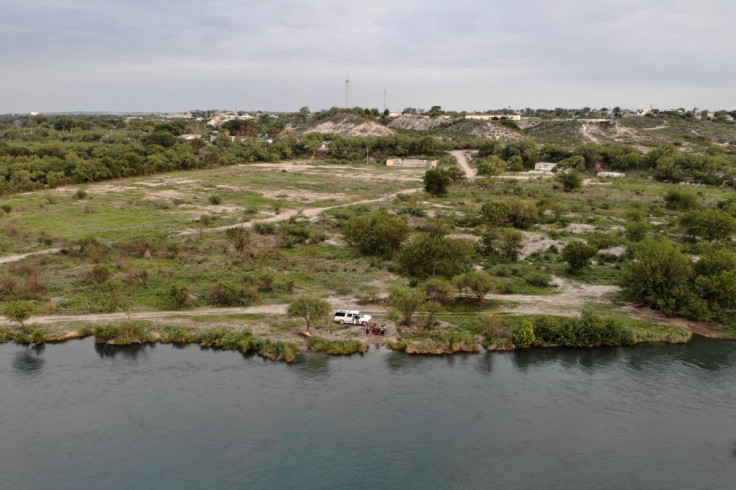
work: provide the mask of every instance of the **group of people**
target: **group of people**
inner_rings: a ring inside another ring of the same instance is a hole
[[[385,335],[387,328],[383,323],[373,321],[375,322],[369,322],[364,325],[365,334],[368,335],[372,334],[377,335]]]

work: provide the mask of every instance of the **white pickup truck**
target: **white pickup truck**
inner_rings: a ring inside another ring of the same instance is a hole
[[[357,310],[339,310],[334,314],[333,321],[337,323],[344,324],[366,325],[372,319],[371,315],[364,314]]]

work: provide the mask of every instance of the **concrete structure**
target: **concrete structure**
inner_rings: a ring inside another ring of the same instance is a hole
[[[610,178],[621,178],[625,177],[626,173],[601,171],[596,174],[597,177]]]
[[[547,172],[552,173],[557,164],[552,162],[539,162],[535,164],[535,170],[539,172]]]
[[[501,120],[501,119],[517,121],[521,120],[521,114],[468,114],[464,117],[467,119],[476,120]]]
[[[430,160],[408,159],[386,159],[386,166],[418,167],[432,168],[438,166],[438,160]]]

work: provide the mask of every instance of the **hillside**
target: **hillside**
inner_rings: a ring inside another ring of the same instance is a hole
[[[357,137],[380,136],[387,136],[393,134],[393,130],[373,121],[367,120],[359,116],[351,114],[341,114],[308,129],[304,131],[305,134],[314,133],[336,134],[342,136]]]

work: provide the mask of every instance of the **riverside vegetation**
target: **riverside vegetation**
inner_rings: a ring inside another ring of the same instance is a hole
[[[145,118],[128,120],[112,117],[28,117],[0,119],[0,168],[3,172],[0,226],[0,299],[8,324],[0,330],[0,340],[23,342],[57,341],[93,334],[98,342],[119,345],[154,342],[197,343],[205,347],[256,353],[270,359],[293,361],[303,348],[339,355],[361,352],[375,341],[411,353],[444,353],[540,346],[579,347],[622,345],[653,341],[686,342],[690,330],[717,337],[736,338],[733,312],[736,305],[736,200],[733,193],[736,131],[731,122],[692,120],[673,114],[659,114],[652,124],[666,124],[671,134],[653,136],[640,120],[610,122],[628,129],[629,144],[609,138],[603,143],[584,143],[567,134],[568,123],[525,129],[501,126],[519,136],[502,141],[482,139],[456,130],[464,121],[444,123],[431,132],[398,130],[391,136],[356,138],[302,132],[314,123],[345,115],[336,110],[331,114],[289,114],[222,128],[218,134],[199,123]],[[361,308],[391,324],[387,337],[378,340],[355,327],[333,325],[326,306]],[[387,156],[442,157],[437,171],[376,165]],[[446,151],[459,148],[476,149],[470,164],[479,174],[470,182]],[[524,173],[539,160],[557,163],[557,178]],[[621,180],[595,176],[601,169],[627,171]],[[675,130],[689,124],[708,136],[697,139]],[[379,125],[388,122],[372,111],[359,117]],[[318,309],[304,309],[315,297],[327,300]],[[317,150],[325,138],[332,142],[328,154]],[[255,138],[261,132],[273,137],[273,144]],[[183,133],[198,133],[201,137],[184,141]],[[303,338],[305,327],[312,329],[316,337]],[[281,132],[289,124],[302,130]]]

